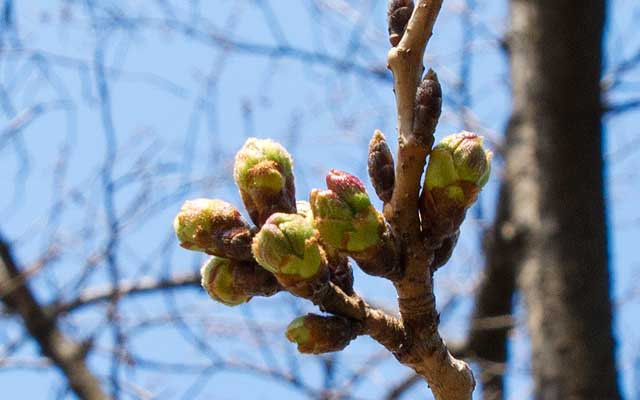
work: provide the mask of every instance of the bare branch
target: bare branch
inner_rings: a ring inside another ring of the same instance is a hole
[[[61,371],[67,379],[70,387],[77,396],[82,399],[93,400],[108,399],[102,389],[99,381],[88,368],[85,361],[86,353],[84,346],[77,344],[65,336],[59,329],[55,319],[47,315],[29,288],[24,284],[5,292],[4,287],[5,282],[10,282],[21,277],[21,273],[12,256],[10,246],[0,237],[0,288],[4,294],[0,300],[9,308],[21,316],[29,333],[39,345],[41,350]]]
[[[413,125],[416,93],[423,70],[422,60],[426,46],[442,4],[441,0],[422,0],[417,3],[400,43],[389,51],[388,64],[393,73],[398,115],[399,146],[397,160],[395,189],[390,203],[385,206],[385,216],[406,245],[405,274],[401,280],[394,282],[397,290],[400,310],[407,334],[407,342],[398,358],[404,364],[409,366],[428,381],[436,399],[470,399],[476,382],[467,364],[454,358],[449,352],[438,332],[439,317],[436,309],[432,278],[428,267],[434,258],[434,251],[426,248],[423,241],[417,210],[421,176],[427,156],[431,149],[431,142],[415,137]]]
[[[108,301],[115,297],[121,299],[128,297],[154,293],[161,290],[199,287],[201,278],[200,273],[189,273],[164,279],[156,279],[149,277],[136,281],[120,281],[117,288],[109,287],[88,289],[84,291],[71,301],[65,303],[50,305],[50,312],[54,314],[65,314],[89,306]]]

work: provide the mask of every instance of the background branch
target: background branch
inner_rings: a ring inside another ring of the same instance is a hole
[[[96,376],[88,368],[85,360],[88,349],[66,337],[59,329],[56,319],[46,314],[26,284],[20,284],[6,291],[4,286],[16,279],[21,279],[21,273],[12,255],[9,244],[0,236],[0,288],[4,294],[0,300],[11,310],[20,315],[28,332],[37,342],[43,354],[48,357],[65,376],[71,389],[79,398],[89,400],[107,399]]]

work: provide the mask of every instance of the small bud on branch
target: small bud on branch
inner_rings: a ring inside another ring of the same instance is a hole
[[[388,24],[389,40],[392,46],[397,46],[402,38],[414,9],[414,4],[412,0],[392,0],[389,5],[387,14],[388,18]]]
[[[368,161],[368,172],[373,186],[378,197],[385,203],[390,201],[393,193],[395,180],[395,170],[393,157],[382,131],[376,130],[369,144]]]
[[[233,277],[233,269],[238,267],[238,265],[232,265],[231,260],[215,256],[206,261],[201,269],[202,285],[212,299],[229,306],[234,306],[248,302],[252,297],[237,288],[234,284]]]
[[[213,199],[195,199],[184,203],[174,221],[174,229],[182,247],[190,250],[203,252],[213,255],[241,260],[248,260],[252,258],[250,252],[252,237],[250,229],[238,210],[230,204],[221,200]]]
[[[307,354],[320,354],[339,351],[344,349],[357,335],[356,330],[353,328],[354,322],[342,317],[328,317],[311,314],[296,319],[289,324],[286,330],[286,335],[289,341],[296,344],[299,352]]]
[[[423,80],[418,87],[416,95],[414,119],[414,123],[413,127],[414,135],[425,147],[430,149],[434,141],[433,135],[437,124],[441,114],[442,104],[442,90],[436,73],[430,68]]]
[[[331,170],[326,178],[328,190],[313,190],[310,195],[310,202],[315,224],[324,242],[330,247],[350,256],[356,260],[363,271],[372,275],[390,277],[399,275],[397,245],[383,216],[373,207],[363,184],[357,177],[342,171]]]
[[[335,170],[331,170],[326,179],[329,190],[314,190],[310,195],[310,201],[315,223],[324,241],[333,248],[348,252],[361,252],[375,245],[379,241],[381,232],[384,228],[384,219],[373,207],[362,182],[356,177],[345,172]]]
[[[293,170],[293,161],[287,151],[279,144],[269,139],[263,139],[249,138],[236,155],[234,169],[234,177],[239,189],[244,205],[255,224],[261,226],[269,216],[277,212],[296,213],[295,188]]]
[[[426,172],[423,192],[421,198],[421,214],[424,233],[428,236],[439,238],[443,238],[453,235],[458,229],[464,218],[466,211],[475,201],[478,194],[489,178],[492,153],[483,149],[482,138],[473,133],[463,131],[446,137],[432,150]]]
[[[326,266],[326,258],[323,250],[320,246],[318,232],[309,220],[297,214],[275,213],[268,219],[254,238],[252,248],[253,254],[257,262],[264,268],[273,273],[281,284],[287,289],[291,287],[321,278],[324,280],[327,275]]]

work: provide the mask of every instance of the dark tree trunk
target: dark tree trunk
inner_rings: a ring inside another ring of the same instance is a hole
[[[605,0],[510,0],[512,33],[508,43],[511,56],[514,110],[506,154],[506,175],[512,191],[509,197],[510,213],[516,228],[527,233],[522,255],[517,266],[519,272],[518,283],[526,302],[533,357],[532,361],[536,399],[616,399],[620,397],[617,386],[609,279],[604,195],[600,87],[602,35],[605,12]]]
[[[512,183],[506,178],[501,184],[497,208],[496,219],[492,228],[486,235],[485,242],[486,263],[483,278],[477,292],[468,341],[467,355],[476,361],[480,369],[479,380],[484,400],[500,400],[505,398],[503,377],[507,359],[507,339],[512,323],[512,301],[515,290],[515,266],[522,257],[524,238],[523,233],[517,230],[511,212],[512,203],[510,199],[512,191]]]

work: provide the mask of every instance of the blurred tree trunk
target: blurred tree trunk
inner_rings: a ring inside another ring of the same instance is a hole
[[[600,80],[602,56],[602,35],[605,13],[605,0],[511,0],[511,36],[509,40],[513,89],[513,115],[507,139],[506,162],[507,199],[514,230],[526,234],[516,268],[519,272],[518,284],[526,302],[528,327],[531,336],[532,360],[536,399],[616,399],[620,397],[617,386],[608,264],[603,172]]]
[[[496,218],[492,228],[485,236],[485,249],[486,259],[483,278],[478,290],[467,344],[468,355],[476,361],[480,370],[478,378],[481,385],[484,400],[499,400],[505,398],[503,377],[507,360],[507,338],[512,325],[512,301],[516,285],[514,266],[523,258],[522,250],[525,243],[523,235],[515,229],[511,197],[517,182],[511,182],[506,176],[501,183],[497,205]]]

